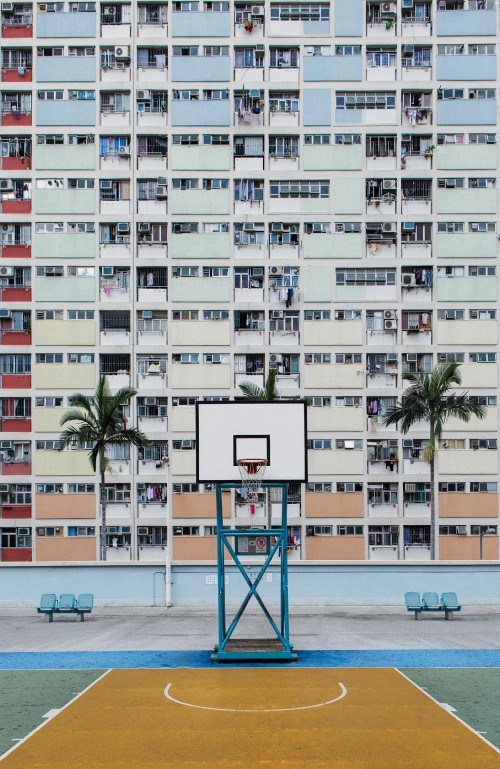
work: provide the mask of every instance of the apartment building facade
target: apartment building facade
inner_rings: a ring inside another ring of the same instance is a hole
[[[273,367],[281,394],[308,398],[310,483],[290,487],[290,558],[304,560],[428,560],[430,477],[423,454],[429,438],[425,423],[404,436],[383,426],[383,416],[401,395],[406,371],[430,371],[437,362],[460,361],[464,387],[488,409],[484,421],[450,422],[438,450],[439,557],[447,561],[479,558],[498,559],[498,182],[497,90],[499,17],[495,0],[340,0],[313,2],[190,0],[97,3],[66,0],[51,3],[1,2],[0,431],[1,561],[93,561],[98,559],[98,478],[92,474],[84,445],[58,451],[59,421],[76,390],[92,395],[99,375],[106,374],[112,390],[130,384],[139,391],[125,415],[153,441],[144,452],[117,446],[110,454],[108,480],[108,561],[165,560],[215,559],[214,489],[195,484],[195,399],[232,399],[244,380],[260,385]],[[242,495],[227,494],[226,515],[247,525],[250,513]],[[279,498],[270,493],[253,512],[258,524],[279,509]]]

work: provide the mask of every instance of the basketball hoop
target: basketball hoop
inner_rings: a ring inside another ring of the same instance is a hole
[[[268,459],[256,458],[245,458],[236,460],[240,473],[243,487],[246,491],[246,502],[254,505],[258,503],[258,495],[268,463]]]

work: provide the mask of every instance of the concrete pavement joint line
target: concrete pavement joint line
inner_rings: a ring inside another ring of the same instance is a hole
[[[42,716],[45,720],[24,737],[18,740],[16,745],[15,745],[0,756],[0,762],[9,755],[19,748],[19,746],[31,738],[36,733],[52,721],[54,717],[65,710],[112,671],[108,669],[99,677],[54,713],[54,715],[50,717]]]
[[[438,702],[434,697],[413,681],[400,670],[396,668],[393,669],[427,697],[441,707],[447,711],[450,715],[452,717],[458,721],[470,731],[483,741],[498,754],[500,754],[500,749],[498,748],[483,736],[484,733],[479,732],[474,729],[457,715],[453,712],[447,708],[443,708],[443,704]]]
[[[270,713],[296,711],[317,708],[329,705],[341,700],[347,695],[347,688],[340,682],[338,682],[341,689],[341,694],[336,698],[326,701],[309,705],[284,708],[260,709],[221,708],[200,705],[184,702],[175,698],[170,693],[170,689],[173,683],[168,683],[164,690],[164,694],[166,698],[177,704],[197,709],[223,712],[246,713]]]

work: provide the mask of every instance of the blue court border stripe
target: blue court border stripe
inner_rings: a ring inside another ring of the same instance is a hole
[[[489,667],[500,668],[500,650],[439,650],[417,649],[413,650],[330,650],[298,651],[299,661],[294,663],[278,663],[260,662],[219,664],[218,668],[247,666],[256,667],[316,668],[390,668],[405,667],[424,668]],[[215,667],[210,658],[211,651],[156,651],[18,652],[0,652],[0,670],[57,669],[99,669],[176,668],[180,667],[195,668],[208,668]]]

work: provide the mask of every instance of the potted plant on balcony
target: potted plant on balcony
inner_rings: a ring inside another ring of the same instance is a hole
[[[433,153],[434,148],[435,150],[435,145],[430,145],[424,152],[424,156],[425,158],[429,158],[432,157]]]

